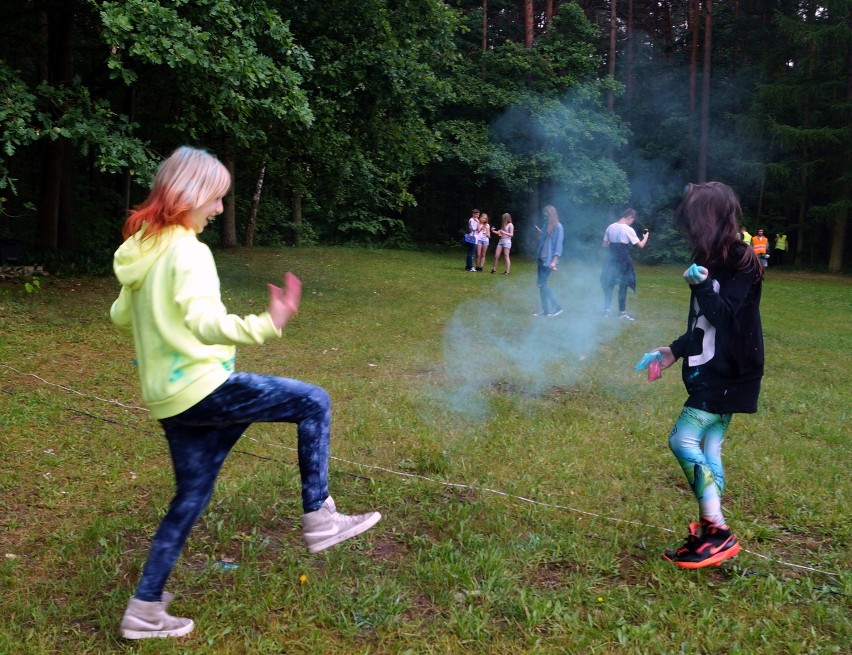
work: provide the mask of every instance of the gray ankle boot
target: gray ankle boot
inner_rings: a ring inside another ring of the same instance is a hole
[[[166,607],[173,597],[171,594],[164,593],[161,602],[148,602],[131,597],[120,626],[121,634],[126,639],[160,638],[169,637],[179,637],[187,634],[193,630],[195,624],[191,619],[171,616],[166,611]]]

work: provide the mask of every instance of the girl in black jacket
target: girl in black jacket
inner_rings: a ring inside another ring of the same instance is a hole
[[[739,202],[732,188],[718,182],[688,185],[680,205],[675,213],[675,224],[691,242],[693,263],[683,275],[691,290],[687,331],[667,347],[659,347],[661,370],[683,358],[682,375],[689,396],[669,438],[669,446],[683,470],[699,504],[699,521],[691,524],[686,542],[677,551],[666,551],[662,557],[682,568],[692,569],[717,564],[739,553],[740,545],[725,522],[721,507],[724,477],[721,455],[722,442],[733,413],[755,413],[765,361],[759,308],[763,270],[752,248],[742,243],[737,232],[742,216]]]

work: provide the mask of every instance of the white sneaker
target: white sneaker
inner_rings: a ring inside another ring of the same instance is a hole
[[[329,496],[318,510],[302,515],[303,537],[310,552],[315,553],[323,550],[364,532],[377,523],[382,516],[378,511],[360,515],[345,515],[337,512],[333,499]]]
[[[636,319],[625,312],[620,312],[619,314],[619,318],[626,320],[633,321]]]
[[[123,638],[134,639],[179,637],[187,634],[193,630],[194,624],[193,619],[170,616],[166,611],[166,607],[173,597],[171,594],[164,593],[161,602],[150,602],[131,597],[120,625],[120,631]]]
[[[560,308],[546,315],[549,317],[556,317],[560,316],[563,313],[564,309]]]

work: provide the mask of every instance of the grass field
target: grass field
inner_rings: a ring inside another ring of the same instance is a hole
[[[124,642],[116,629],[171,493],[172,476],[164,439],[141,405],[131,341],[112,327],[107,313],[118,289],[113,279],[44,279],[33,293],[16,281],[0,285],[0,654],[91,653],[305,654],[310,653],[747,653],[848,653],[852,639],[852,566],[849,512],[852,495],[850,446],[852,283],[849,278],[769,270],[762,303],[768,365],[758,414],[734,416],[725,447],[727,517],[745,549],[735,560],[711,569],[685,572],[660,559],[662,549],[681,543],[697,506],[666,443],[685,396],[678,369],[651,383],[631,368],[644,351],[678,337],[685,327],[688,293],[679,267],[639,268],[639,294],[627,299],[636,323],[599,317],[598,266],[567,263],[552,279],[567,312],[558,319],[533,319],[537,296],[532,262],[516,261],[510,277],[462,272],[463,254],[315,248],[217,253],[225,302],[235,314],[263,311],[266,284],[291,269],[304,280],[302,310],[278,342],[238,350],[238,369],[300,378],[326,387],[333,399],[331,490],[344,513],[380,509],[384,520],[365,535],[316,556],[301,543],[294,426],[254,425],[224,466],[213,501],[194,531],[167,587],[178,596],[172,611],[196,619],[196,631],[182,640]]]

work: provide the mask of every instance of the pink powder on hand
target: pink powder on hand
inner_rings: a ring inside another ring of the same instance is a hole
[[[648,368],[648,376],[647,378],[649,382],[659,379],[661,376],[661,370],[660,363],[659,359],[655,359],[649,363]]]

